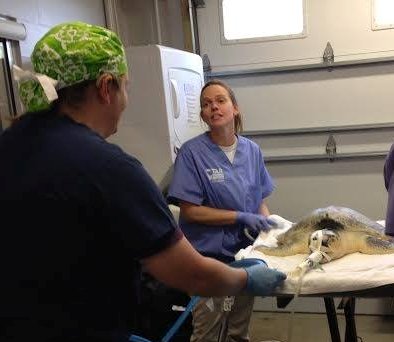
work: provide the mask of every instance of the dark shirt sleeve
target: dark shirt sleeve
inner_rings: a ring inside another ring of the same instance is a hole
[[[388,194],[387,210],[386,214],[385,229],[385,233],[388,235],[394,236],[394,181],[393,177],[394,159],[394,145],[393,145],[386,159],[384,170],[384,178],[385,186],[387,190]]]
[[[104,181],[102,191],[104,198],[104,203],[105,216],[114,232],[120,235],[125,245],[131,252],[133,256],[138,259],[153,255],[168,247],[180,239],[183,235],[176,223],[161,192],[138,160],[123,153],[117,153],[116,157],[108,161],[104,168],[102,176]]]
[[[388,197],[387,208],[385,226],[385,233],[388,235],[394,236],[394,183],[393,177],[392,175],[389,183],[388,186]]]

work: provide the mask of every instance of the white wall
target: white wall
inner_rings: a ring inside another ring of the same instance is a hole
[[[33,49],[35,44],[48,30],[48,29],[56,24],[68,21],[83,21],[94,24],[105,26],[105,20],[104,9],[102,0],[69,0],[65,1],[59,0],[0,0],[0,14],[9,16],[14,18],[19,22],[25,24],[27,32],[27,36],[25,40],[20,42],[21,53],[24,65],[28,67],[29,57]]]
[[[197,10],[200,41],[202,54],[208,54],[214,71],[258,68],[263,67],[296,65],[320,63],[327,43],[330,42],[333,48],[336,61],[345,61],[369,58],[376,56],[394,56],[394,30],[372,30],[371,0],[306,0],[306,38],[271,40],[271,41],[235,44],[221,44],[220,37],[219,6],[220,0],[205,1],[205,7]],[[239,25],[243,25],[240,20]]]
[[[369,123],[394,122],[394,98],[391,94],[394,84],[390,68],[394,70],[393,64],[383,66],[358,66],[359,77],[350,77],[347,70],[340,70],[343,77],[336,79],[327,71],[309,71],[271,75],[264,74],[251,76],[222,78],[234,89],[245,123],[245,130],[252,132],[258,130],[292,127],[336,126]],[[268,168],[275,180],[277,188],[267,201],[272,211],[291,220],[296,220],[315,208],[330,205],[338,205],[347,206],[360,211],[374,219],[385,219],[385,214],[387,197],[383,182],[383,174],[384,158],[377,159],[297,162],[268,163]],[[261,147],[266,156],[309,154],[324,154],[328,135],[287,136],[271,138],[262,136],[253,138]],[[347,153],[365,151],[388,151],[393,139],[394,131],[383,132],[378,131],[368,133],[334,134],[337,144],[337,153]],[[337,87],[336,83],[347,83],[346,87]],[[363,84],[362,75],[368,73]],[[351,73],[356,75],[357,71],[352,68]]]
[[[245,130],[265,130],[360,124],[393,122],[394,117],[393,113],[394,101],[393,91],[394,87],[394,63],[375,65],[363,65],[327,70],[311,70],[239,76],[224,78],[234,86],[238,98],[245,114]]]

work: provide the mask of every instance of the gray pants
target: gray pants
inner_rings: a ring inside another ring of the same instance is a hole
[[[190,340],[192,342],[249,342],[249,336],[248,330],[254,302],[254,297],[246,296],[236,296],[230,312],[224,310],[224,302],[226,297],[214,298],[201,298],[193,310],[193,333]],[[211,312],[212,306],[214,310]]]

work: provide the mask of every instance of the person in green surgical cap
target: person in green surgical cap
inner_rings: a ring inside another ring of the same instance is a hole
[[[232,295],[243,291],[257,295],[269,295],[286,276],[259,263],[230,267],[197,253],[181,233],[162,195],[139,161],[105,139],[116,132],[119,119],[127,104],[128,69],[123,45],[116,34],[104,28],[80,22],[71,22],[55,26],[37,43],[31,57],[34,71],[27,71],[14,67],[14,77],[18,80],[20,97],[26,110],[0,137],[0,213],[2,218],[0,246],[0,341],[5,342],[33,341],[54,342],[127,341],[131,333],[135,332],[138,313],[140,272],[142,267],[161,282],[189,293],[210,296]]]

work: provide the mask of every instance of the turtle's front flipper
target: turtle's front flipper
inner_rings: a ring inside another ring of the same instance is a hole
[[[394,241],[384,237],[369,236],[365,236],[364,244],[362,244],[360,252],[366,254],[389,254],[394,253]]]
[[[300,243],[286,244],[280,245],[277,247],[269,247],[259,246],[255,248],[258,251],[263,253],[267,255],[284,257],[285,256],[289,256],[297,254],[309,254],[310,252],[307,243],[301,242]]]

